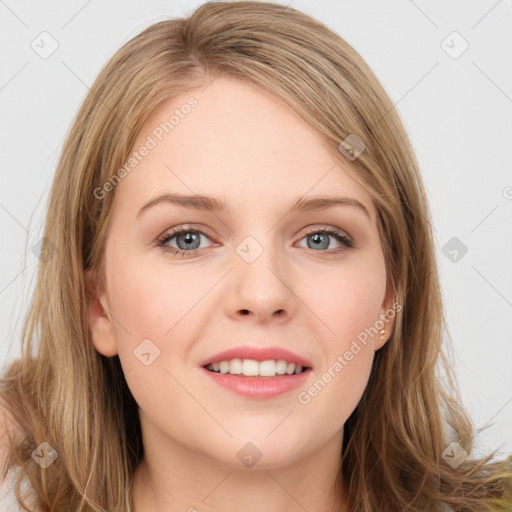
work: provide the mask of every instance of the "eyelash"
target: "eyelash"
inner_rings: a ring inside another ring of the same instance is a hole
[[[167,246],[165,244],[180,234],[191,233],[198,233],[210,238],[207,234],[200,230],[190,227],[185,226],[171,230],[172,231],[166,233],[156,241],[155,245],[162,248],[164,252],[174,251],[174,255],[180,255],[187,258],[190,257],[195,256],[201,249],[186,251]],[[327,226],[322,226],[320,227],[314,227],[307,231],[301,239],[309,235],[319,233],[327,234],[332,236],[344,246],[330,251],[315,251],[318,252],[325,252],[328,254],[335,254],[353,248],[354,244],[349,237],[343,235],[341,231]]]

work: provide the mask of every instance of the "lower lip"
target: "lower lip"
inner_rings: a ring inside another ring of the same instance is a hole
[[[204,368],[201,368],[215,383],[241,395],[248,398],[267,399],[277,396],[292,390],[302,385],[308,378],[311,372],[310,368],[299,374],[293,374],[284,376],[268,377],[248,377],[236,375],[216,373],[209,371]]]

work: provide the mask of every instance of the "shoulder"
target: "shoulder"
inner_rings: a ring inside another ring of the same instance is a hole
[[[8,410],[2,397],[0,395],[0,480],[3,473],[4,465],[6,461],[9,449],[9,437],[14,427],[14,422],[11,415]]]
[[[9,452],[12,438],[15,442],[20,440],[21,436],[21,432],[3,398],[0,393],[0,476]]]
[[[19,439],[20,435],[13,418],[1,397],[0,398],[0,509],[4,512],[20,512],[24,510],[17,500],[14,489],[16,481],[16,468],[11,468],[4,479],[3,473],[9,452],[10,446],[10,440],[13,436],[15,441]]]
[[[2,505],[2,510],[7,510],[15,512],[21,509],[16,508],[16,497],[13,490],[13,479],[10,470],[4,481],[4,467],[7,461],[7,456],[9,452],[9,437],[14,423],[11,416],[8,412],[4,402],[0,398],[0,502]]]
[[[9,454],[12,437],[16,441],[17,434],[14,420],[1,395],[0,396],[0,484],[3,484],[4,474],[4,470],[7,463],[7,459]]]
[[[0,476],[0,507],[3,512],[25,512],[23,508],[17,499],[15,491],[16,479],[16,475],[10,470],[5,480]]]

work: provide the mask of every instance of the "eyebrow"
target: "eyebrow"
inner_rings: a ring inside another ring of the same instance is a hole
[[[158,196],[152,199],[139,210],[136,217],[138,217],[151,208],[160,204],[174,204],[188,209],[219,212],[232,213],[225,200],[203,195],[186,195],[174,193],[167,193]],[[358,199],[347,197],[326,197],[312,196],[314,197],[301,196],[291,205],[290,212],[321,210],[339,205],[355,207],[364,212],[371,222],[371,216],[366,207]]]

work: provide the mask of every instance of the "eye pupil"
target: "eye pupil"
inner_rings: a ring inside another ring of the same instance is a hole
[[[179,242],[180,238],[184,238],[187,244],[192,244],[199,241],[200,235],[196,233],[195,233],[188,232],[183,235],[181,235],[177,236],[177,240],[176,240],[178,247],[180,246]],[[197,244],[193,246],[189,245],[187,245],[185,248],[191,249],[189,248],[196,249],[199,245],[196,243]]]
[[[323,234],[316,233],[310,236],[313,240],[314,246],[316,248],[319,248],[323,241],[324,245],[324,246],[320,248],[327,248],[329,244],[329,239],[327,235]]]

